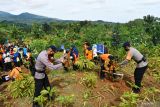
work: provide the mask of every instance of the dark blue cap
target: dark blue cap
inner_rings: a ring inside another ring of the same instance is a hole
[[[52,45],[49,47],[50,49],[51,47],[52,51],[56,52],[57,50],[56,46]]]
[[[130,43],[129,42],[125,42],[123,45],[123,47],[127,47],[126,46],[130,47]]]
[[[66,50],[66,54],[67,53],[71,50],[67,48]]]
[[[113,55],[109,55],[109,59],[112,60],[116,59],[115,58]]]

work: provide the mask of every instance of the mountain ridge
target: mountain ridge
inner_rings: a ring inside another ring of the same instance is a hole
[[[47,22],[45,23],[54,22],[61,21],[63,20],[55,18],[51,18],[44,16],[36,15],[31,13],[25,12],[18,15],[16,15],[6,12],[0,11],[0,22],[5,21],[10,21],[18,23],[22,23],[29,24],[36,22],[39,23],[43,23]]]
[[[25,24],[40,23],[44,23],[57,22],[77,22],[81,20],[64,20],[56,18],[51,18],[44,16],[34,14],[27,12],[21,13],[17,15],[12,14],[7,12],[1,11],[0,12],[0,22],[7,21],[5,22],[9,21],[8,22],[20,23]],[[90,22],[105,23],[112,23],[112,24],[115,22],[107,22],[102,20],[98,20],[96,21],[92,21]]]

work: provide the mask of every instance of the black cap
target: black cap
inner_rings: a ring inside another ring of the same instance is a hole
[[[125,42],[123,45],[123,47],[127,47],[126,46],[130,47],[130,43],[129,42]]]
[[[112,60],[116,59],[115,58],[113,55],[109,55],[109,59]]]
[[[70,49],[66,49],[66,53],[69,53]]]
[[[50,49],[51,47],[52,51],[56,52],[57,50],[56,46],[52,45],[49,47]]]

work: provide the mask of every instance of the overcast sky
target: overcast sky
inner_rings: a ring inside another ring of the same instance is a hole
[[[23,12],[27,12],[39,15],[47,16],[49,17],[62,19],[69,20],[101,20],[115,22],[127,22],[134,19],[139,18],[141,18],[146,15],[150,14],[155,16],[160,17],[160,0],[0,0],[0,11],[11,12],[9,13],[15,14],[19,14]]]

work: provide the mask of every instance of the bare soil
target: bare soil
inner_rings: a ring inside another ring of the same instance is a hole
[[[98,80],[95,87],[90,89],[87,88],[80,83],[81,79],[84,75],[84,72],[73,71],[71,72],[66,72],[68,73],[61,72],[61,74],[57,76],[54,77],[49,74],[49,78],[51,86],[57,87],[60,91],[60,95],[74,95],[75,97],[75,102],[73,106],[74,107],[101,107],[110,106],[108,107],[114,106],[118,106],[121,100],[120,101],[120,97],[124,92],[128,91],[131,91],[131,87],[127,83],[126,81],[133,82],[134,84],[134,79],[133,75],[130,75],[126,74],[122,80],[118,82],[114,82],[108,79],[107,79],[103,81],[99,79]],[[0,107],[10,106],[13,107],[32,107],[32,98],[13,99],[8,93],[6,89],[8,85],[12,81],[7,81],[9,82],[4,82],[4,83],[0,85],[0,91],[5,97],[6,95],[6,100],[4,101],[0,99]],[[160,84],[155,81],[154,78],[146,73],[143,80],[143,87],[149,87],[153,86],[159,89],[160,89]],[[87,99],[84,98],[84,93],[88,91],[89,89],[92,95]],[[22,67],[24,73],[29,73],[31,72],[24,67]],[[1,75],[7,74],[5,73],[1,73]],[[55,105],[56,107],[60,107],[59,105]],[[95,73],[95,72],[89,72],[91,73]],[[97,73],[97,76],[99,78]]]

